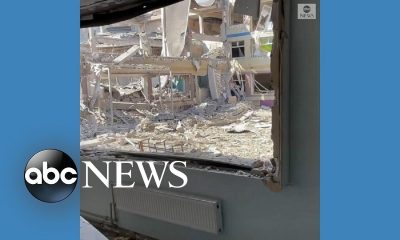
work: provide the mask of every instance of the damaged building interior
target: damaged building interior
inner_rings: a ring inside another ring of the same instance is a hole
[[[151,5],[158,1],[137,1],[137,14],[130,13],[123,17],[111,11],[107,13],[117,20],[106,21],[101,14],[97,23],[92,23],[97,15],[81,15],[92,10],[88,0],[81,0],[80,59],[81,70],[80,91],[81,160],[136,159],[162,160],[183,159],[189,163],[188,168],[184,170],[189,179],[187,188],[176,190],[162,188],[142,189],[138,178],[136,187],[127,194],[102,187],[81,190],[81,215],[104,233],[113,231],[109,239],[126,239],[115,233],[125,230],[135,232],[137,239],[319,239],[319,180],[317,150],[313,148],[319,141],[318,131],[303,132],[302,126],[319,116],[318,95],[313,92],[318,86],[318,70],[302,69],[304,62],[296,56],[307,54],[307,61],[319,66],[318,49],[312,49],[318,42],[311,36],[306,42],[299,31],[304,29],[318,35],[318,24],[301,25],[288,16],[298,1],[268,0],[196,0],[166,1],[161,5]],[[186,214],[176,213],[175,205],[185,205]],[[151,203],[161,206],[157,211],[147,206]]]

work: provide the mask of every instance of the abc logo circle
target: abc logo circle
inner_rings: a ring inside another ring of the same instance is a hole
[[[306,13],[309,13],[311,11],[311,7],[307,5],[303,7],[303,11]]]
[[[29,192],[37,199],[44,202],[53,203],[61,201],[68,197],[74,190],[77,184],[77,169],[73,160],[64,152],[57,150],[50,149],[48,150],[44,150],[37,153],[29,160],[25,168],[24,174],[25,184]]]

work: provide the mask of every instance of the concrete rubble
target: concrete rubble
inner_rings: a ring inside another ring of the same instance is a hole
[[[104,121],[104,116],[83,110],[81,121],[81,148],[99,148],[128,151],[151,152],[174,154],[188,154],[195,157],[206,158],[213,158],[217,157],[222,161],[251,164],[257,161],[265,161],[273,156],[272,152],[271,127],[271,110],[261,108],[249,102],[241,102],[235,105],[231,104],[224,104],[220,105],[213,101],[209,101],[177,113],[158,113],[154,114],[148,111],[139,112],[129,111],[121,111],[117,113],[122,117],[111,126]],[[129,122],[124,122],[122,118],[129,119]]]

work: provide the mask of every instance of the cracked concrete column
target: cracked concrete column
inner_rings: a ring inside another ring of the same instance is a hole
[[[200,15],[198,15],[199,27],[199,32],[200,34],[204,34],[204,21],[202,16]]]
[[[80,80],[81,98],[83,104],[87,105],[88,103],[88,76],[90,73],[90,65],[88,64],[83,56],[81,56],[80,61]]]
[[[150,102],[152,99],[152,82],[151,78],[147,75],[144,75],[142,78],[143,89],[143,93],[146,99],[148,99]]]

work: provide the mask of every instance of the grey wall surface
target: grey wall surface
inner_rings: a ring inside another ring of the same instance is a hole
[[[290,92],[289,111],[289,151],[290,160],[289,183],[282,192],[278,193],[271,192],[260,180],[236,175],[216,173],[191,169],[186,170],[189,181],[185,190],[179,192],[218,199],[222,202],[223,230],[220,234],[214,235],[159,221],[122,212],[118,212],[118,226],[163,240],[196,239],[254,240],[258,239],[273,240],[314,240],[319,239],[319,98],[319,5],[317,13],[317,20],[297,20],[297,5],[300,1],[294,0],[286,3],[286,12],[290,18],[290,23],[288,27],[290,52],[289,71]],[[81,192],[82,210],[96,211],[106,216],[110,199],[100,199],[100,195],[106,196],[108,193],[95,193],[101,189]],[[315,3],[319,4],[319,1],[307,1],[307,3]]]

